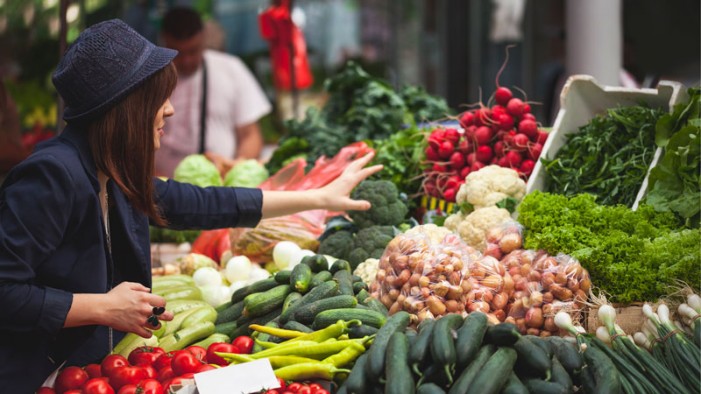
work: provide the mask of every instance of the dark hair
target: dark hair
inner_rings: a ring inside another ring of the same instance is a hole
[[[177,40],[185,40],[190,38],[203,31],[203,23],[201,17],[194,9],[186,7],[172,7],[164,16],[161,27],[161,32]]]
[[[150,77],[120,102],[111,108],[101,117],[93,121],[87,126],[89,143],[95,160],[97,169],[103,172],[116,183],[132,205],[160,226],[166,224],[156,203],[153,180],[154,170],[154,124],[157,113],[173,91],[177,82],[177,73],[173,62]]]

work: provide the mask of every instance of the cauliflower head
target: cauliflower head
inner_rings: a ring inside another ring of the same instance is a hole
[[[510,214],[508,210],[494,206],[480,208],[466,215],[461,213],[457,213],[449,216],[443,225],[450,230],[458,233],[463,240],[469,245],[483,252],[486,247],[486,232],[491,228],[511,220]]]
[[[460,188],[456,196],[456,202],[459,204],[467,202],[473,206],[475,210],[482,208],[493,206],[506,198],[511,197],[519,201],[523,198],[526,192],[526,183],[519,176],[517,171],[496,165],[490,165],[470,174],[466,177],[465,182]]]

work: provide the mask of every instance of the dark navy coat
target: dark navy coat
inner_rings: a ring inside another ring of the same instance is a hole
[[[83,131],[68,127],[60,136],[44,143],[27,159],[15,167],[8,175],[0,191],[0,393],[33,393],[54,370],[66,360],[68,365],[85,365],[100,360],[111,351],[107,328],[91,326],[64,329],[63,324],[75,293],[104,293],[122,281],[139,282],[150,288],[151,282],[149,224],[148,217],[132,207],[116,185],[108,181],[112,251],[112,260],[107,252],[96,168]],[[256,189],[232,188],[201,188],[173,181],[155,180],[158,203],[172,229],[194,228],[201,229],[255,226],[261,218],[262,192]],[[113,345],[125,334],[114,332]]]

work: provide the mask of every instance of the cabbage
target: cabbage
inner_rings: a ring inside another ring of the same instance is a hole
[[[204,155],[198,154],[193,154],[184,158],[175,169],[173,178],[177,181],[188,183],[202,187],[215,186],[222,186],[222,182],[220,174],[215,165],[207,159]]]
[[[224,181],[224,186],[239,187],[249,187],[253,188],[258,186],[269,177],[269,173],[265,167],[255,159],[249,159],[240,162],[233,167],[226,175]]]

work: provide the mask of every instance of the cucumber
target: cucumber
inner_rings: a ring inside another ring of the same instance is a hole
[[[552,361],[552,366],[551,370],[552,372],[550,381],[556,383],[560,385],[565,389],[567,393],[573,393],[573,382],[569,374],[561,364],[556,357],[553,357],[551,363]]]
[[[279,285],[271,289],[264,292],[251,294],[244,299],[244,309],[243,314],[248,317],[255,317],[264,315],[273,310],[281,308],[284,301],[287,296],[292,290],[291,285],[287,284],[285,285]]]
[[[353,283],[361,281],[363,281],[362,277],[361,277],[358,275],[353,274],[352,277],[351,275],[352,281]]]
[[[486,344],[481,347],[471,363],[463,370],[450,388],[449,394],[464,394],[471,385],[476,376],[480,373],[482,369],[491,356],[496,352],[496,346],[490,344]]]
[[[513,345],[514,350],[516,350],[518,356],[517,367],[517,371],[522,370],[531,371],[534,377],[543,378],[546,380],[550,380],[552,363],[550,358],[546,352],[539,346],[535,344],[529,339],[523,336],[521,336]]]
[[[292,318],[294,320],[304,324],[309,324],[314,322],[316,316],[320,313],[327,310],[343,308],[355,308],[357,301],[355,297],[347,295],[340,295],[316,301],[312,303],[302,306],[295,311]]]
[[[329,269],[329,271],[333,274],[338,271],[341,270],[346,270],[350,272],[352,270],[350,264],[347,260],[339,259],[335,261],[334,262]]]
[[[385,370],[385,356],[388,344],[392,335],[397,331],[404,332],[410,321],[410,314],[405,311],[400,311],[389,317],[384,325],[377,333],[370,348],[366,353],[368,356],[368,360],[365,366],[365,375],[368,382],[376,382],[383,374]]]
[[[455,345],[455,331],[463,324],[464,320],[461,314],[451,313],[443,316],[437,320],[433,332],[431,343],[431,354],[433,362],[441,366],[444,370],[449,382],[452,383],[457,359],[457,355]]]
[[[215,333],[223,334],[228,336],[231,337],[231,336],[238,326],[235,320],[230,322],[227,322],[215,324]]]
[[[256,293],[263,292],[273,288],[279,285],[275,279],[272,277],[270,278],[264,279],[238,289],[232,294],[231,302],[234,304],[241,301],[249,295]]]
[[[287,295],[287,296],[283,302],[282,307],[283,314],[289,307],[302,298],[302,294],[294,291]]]
[[[378,328],[382,327],[388,319],[385,316],[373,310],[366,310],[354,308],[336,308],[321,312],[315,316],[312,326],[314,330],[322,329],[337,322],[339,320],[344,320],[346,321],[358,319],[363,323]]]
[[[451,387],[451,383],[448,381],[448,377],[445,372],[444,368],[440,365],[436,364],[432,364],[424,371],[422,376],[418,379],[417,386],[420,386],[424,384],[432,383],[440,387],[447,389]]]
[[[424,319],[418,327],[419,331],[415,340],[411,342],[409,357],[409,361],[413,371],[420,376],[424,374],[420,371],[424,368],[427,367],[430,362],[430,349],[433,330],[436,320],[432,319]]]
[[[558,337],[548,337],[550,342],[553,346],[554,355],[565,369],[571,376],[575,376],[579,374],[584,365],[582,357],[578,351],[576,344],[560,338]]]
[[[205,349],[207,349],[211,344],[216,343],[231,343],[231,338],[227,335],[220,333],[216,332],[206,338],[194,343],[192,346],[199,346]],[[216,325],[215,328],[216,331]]]
[[[364,301],[364,305],[368,306],[369,308],[386,316],[389,314],[388,310],[382,302],[377,299],[373,297],[369,297]]]
[[[363,338],[369,336],[376,335],[379,329],[365,324],[361,324],[359,325],[354,325],[350,326],[348,330],[348,334],[349,338]]]
[[[517,354],[514,349],[506,347],[501,347],[491,356],[484,366],[481,371],[474,379],[465,394],[499,394],[509,379],[510,373],[517,359]]]
[[[217,312],[218,313],[223,311],[233,305],[230,300],[224,303],[219,305],[215,307],[215,309]]]
[[[298,264],[294,266],[291,274],[289,283],[298,293],[304,294],[308,291],[311,280],[313,275],[311,269],[308,265],[302,264]]]
[[[365,305],[364,301],[368,298],[371,297],[367,290],[363,289],[358,292],[357,292],[355,296],[359,303],[359,305],[361,305],[365,306]]]
[[[352,285],[354,293],[355,294],[359,294],[360,291],[365,291],[366,293],[368,289],[368,285],[364,282],[353,282]]]
[[[516,325],[509,323],[500,323],[500,324],[489,326],[486,331],[484,339],[486,342],[494,344],[498,346],[512,346],[521,336]]]
[[[355,293],[353,289],[353,284],[351,275],[350,271],[340,270],[333,274],[333,278],[338,282],[339,286],[339,293],[342,295],[348,295],[353,296]]]
[[[419,394],[445,394],[445,391],[440,387],[434,383],[426,383],[419,386],[418,387],[416,393]]]
[[[594,392],[603,394],[612,393],[620,393],[622,389],[621,382],[621,377],[613,362],[600,350],[590,345],[583,353],[584,360],[587,366],[591,371],[595,387]]]
[[[403,331],[396,331],[391,335],[387,348],[387,352],[385,358],[385,375],[387,383],[385,386],[385,394],[411,394],[415,392],[415,384],[408,361],[409,345],[409,341]]]
[[[234,322],[242,315],[244,307],[244,303],[245,302],[241,301],[233,304],[226,309],[218,313],[217,317],[214,324],[219,324],[227,322]]]
[[[530,393],[547,394],[566,394],[568,391],[562,386],[560,384],[539,379],[527,379],[523,382]]]
[[[350,373],[343,386],[347,388],[348,394],[364,394],[368,392],[365,387],[365,383],[369,383],[365,373],[367,361],[369,356],[368,352],[366,352],[357,359]]]
[[[160,347],[167,352],[184,349],[186,347],[215,333],[215,325],[211,322],[205,321],[177,331],[177,332],[166,336],[160,339],[158,345]]]
[[[324,255],[320,254],[316,254],[311,256],[306,256],[302,259],[300,263],[308,266],[312,271],[312,272],[317,273],[329,269],[329,265],[328,261]]]
[[[506,384],[501,393],[504,394],[529,394],[529,391],[523,383],[512,370]]]
[[[250,335],[252,330],[249,329],[249,325],[252,324],[264,325],[273,320],[279,317],[282,308],[278,308],[264,315],[251,318],[243,316],[236,321],[237,327],[230,336],[233,339],[239,336],[245,335],[248,336]]]
[[[204,321],[208,321],[214,323],[217,317],[217,313],[213,306],[210,306],[198,308],[197,310],[190,314],[182,321],[181,328],[186,328],[193,325]]]
[[[311,290],[296,302],[288,307],[280,317],[280,323],[284,324],[289,321],[296,309],[300,307],[318,300],[330,297],[337,295],[338,289],[338,284],[334,281],[327,281],[329,282],[324,282]]]
[[[330,281],[333,277],[332,273],[328,271],[321,271],[321,272],[314,274],[310,283],[310,289],[316,287],[321,284],[325,282]]]
[[[472,360],[480,349],[487,327],[487,315],[478,311],[469,314],[465,319],[464,322],[457,332],[457,338],[455,342],[456,356],[456,365],[459,370],[464,369]]]
[[[287,269],[276,272],[273,277],[278,284],[286,284],[290,283],[290,279],[292,272],[291,270]]]
[[[294,321],[291,320],[284,324],[283,328],[289,330],[293,330],[306,333],[310,333],[314,331],[313,330],[307,326],[301,323]]]

